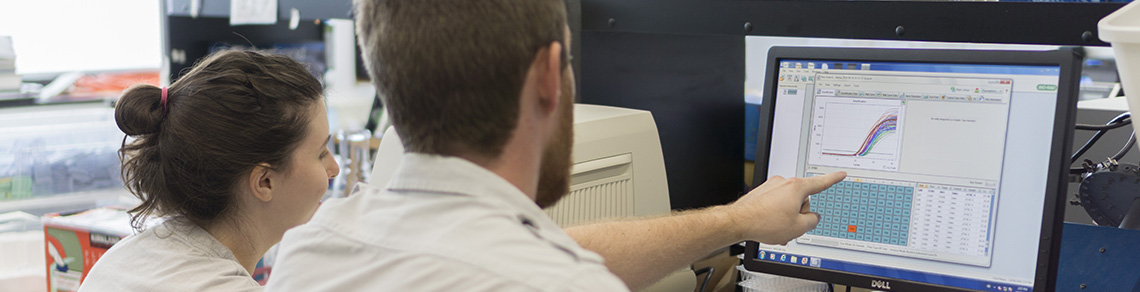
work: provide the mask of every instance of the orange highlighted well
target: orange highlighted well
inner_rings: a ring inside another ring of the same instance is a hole
[[[857,232],[857,226],[855,225],[849,225],[847,231],[850,232]]]

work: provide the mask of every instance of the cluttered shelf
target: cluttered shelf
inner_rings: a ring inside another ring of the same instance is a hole
[[[44,213],[78,210],[112,203],[129,194],[123,189],[119,174],[119,160],[116,152],[123,140],[123,135],[115,126],[113,108],[103,103],[71,103],[45,106],[0,108],[0,164],[0,213],[18,210],[27,212]]]
[[[140,70],[125,70],[102,72],[68,72],[60,74],[37,74],[29,75],[16,73],[16,56],[11,36],[0,36],[0,108],[23,106],[81,102],[97,102],[116,99],[123,90],[135,84],[142,83],[157,85],[160,81],[160,74],[158,69]]]
[[[13,73],[4,73],[4,69],[0,68],[0,108],[61,104],[68,103],[108,103],[118,98],[122,91],[136,84],[144,83],[158,86],[160,77],[158,70],[132,70],[112,72],[71,72],[48,76],[43,80],[46,76],[39,76],[35,78],[23,78]],[[5,75],[15,75],[16,87],[5,87],[3,83],[6,79]],[[4,65],[0,58],[0,67]]]
[[[22,211],[38,216],[45,213],[74,211],[118,203],[131,198],[121,183],[117,151],[125,138],[115,124],[112,102],[128,87],[141,83],[156,85],[160,82],[159,70],[129,70],[110,72],[73,72],[37,76],[18,74],[16,70],[16,56],[11,36],[0,36],[0,134],[0,213]]]

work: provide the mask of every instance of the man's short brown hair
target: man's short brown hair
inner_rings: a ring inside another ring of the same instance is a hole
[[[494,159],[500,155],[518,120],[519,98],[528,70],[538,51],[553,42],[564,42],[566,18],[565,5],[559,0],[356,0],[357,32],[366,66],[400,136],[407,151],[443,155],[474,154]]]

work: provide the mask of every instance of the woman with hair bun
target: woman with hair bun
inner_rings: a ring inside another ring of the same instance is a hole
[[[280,241],[286,230],[307,221],[315,211],[330,179],[340,172],[326,145],[329,137],[327,118],[319,81],[300,64],[285,56],[260,52],[231,50],[216,53],[205,58],[167,89],[139,84],[125,91],[115,106],[115,117],[119,128],[134,140],[124,140],[120,153],[123,180],[127,188],[143,202],[131,210],[133,227],[140,232],[117,243],[94,266],[83,282],[80,291],[260,291],[261,287],[250,277],[255,265],[269,248]],[[149,217],[162,217],[163,221],[143,230],[144,222]]]

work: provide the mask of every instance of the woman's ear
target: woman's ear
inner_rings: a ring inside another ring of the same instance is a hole
[[[268,163],[262,163],[253,167],[249,174],[248,185],[249,189],[254,197],[263,202],[267,202],[273,199],[273,192],[275,185],[275,170],[274,172]]]

